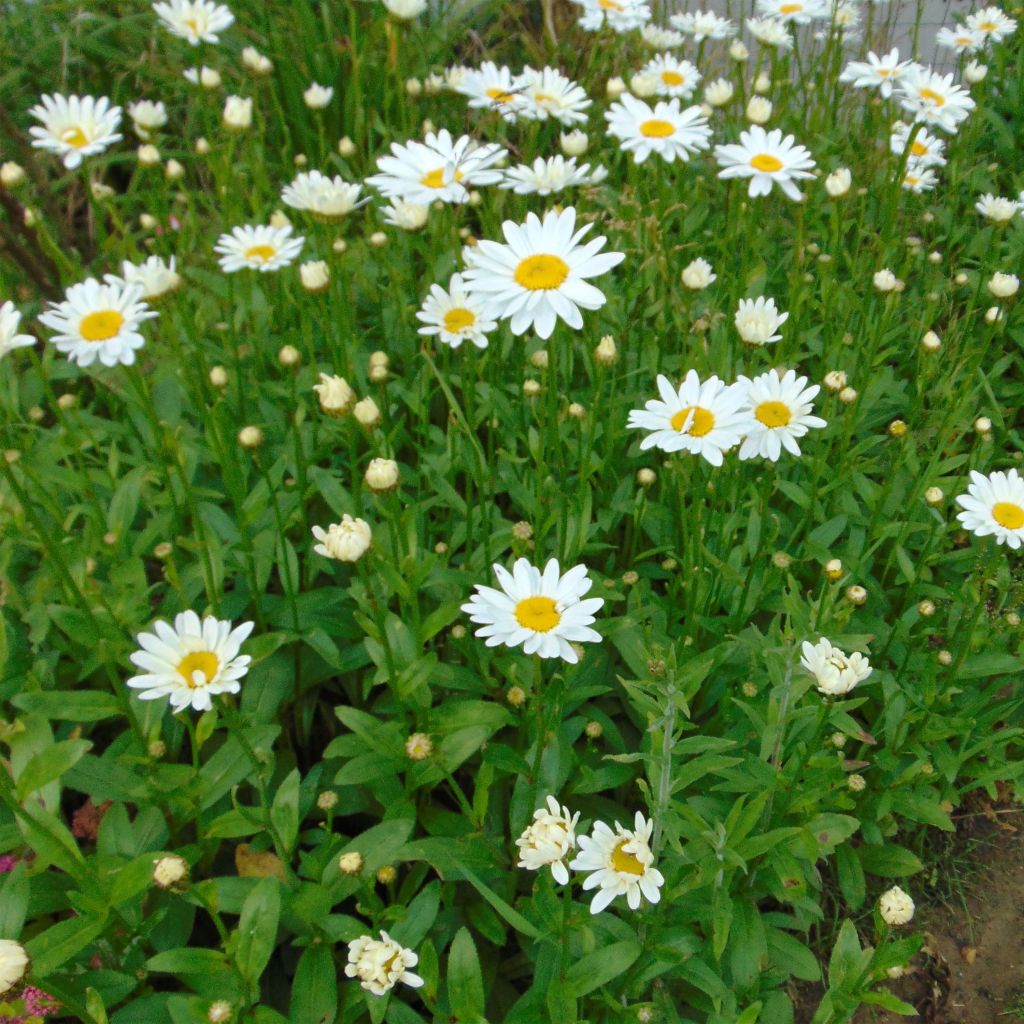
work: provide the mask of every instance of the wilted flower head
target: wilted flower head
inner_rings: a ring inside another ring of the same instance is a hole
[[[914,917],[915,905],[911,897],[898,886],[894,886],[881,895],[879,902],[879,912],[886,923],[892,925],[902,925],[908,923]]]
[[[359,560],[371,545],[372,533],[369,525],[362,519],[344,514],[340,523],[330,524],[327,531],[317,525],[312,528],[312,534],[319,543],[314,546],[314,552],[328,558],[344,562],[354,562]]]
[[[348,945],[348,961],[344,973],[350,978],[358,978],[362,987],[378,996],[384,995],[400,982],[413,987],[421,987],[424,983],[422,978],[407,969],[418,964],[418,957],[412,950],[406,949],[390,938],[386,932],[380,931],[380,941],[367,935],[359,938]]]
[[[554,796],[549,795],[546,799],[547,808],[540,808],[535,811],[531,822],[516,841],[520,857],[517,866],[534,871],[546,866],[550,866],[554,879],[561,884],[568,884],[569,877],[564,860],[575,847],[576,841],[574,829],[581,813],[571,814],[567,807],[560,807]]]
[[[802,645],[801,665],[815,677],[818,690],[828,696],[842,696],[851,691],[861,682],[870,676],[872,669],[867,658],[858,653],[847,655],[825,638],[820,638],[816,645],[806,641]]]

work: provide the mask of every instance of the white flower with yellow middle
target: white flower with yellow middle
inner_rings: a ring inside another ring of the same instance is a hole
[[[294,180],[283,188],[281,196],[283,202],[291,208],[310,213],[317,219],[326,222],[338,220],[367,203],[369,198],[360,200],[362,185],[347,183],[339,174],[332,178],[316,170],[299,173]]]
[[[808,386],[808,378],[796,375],[795,371],[789,370],[781,377],[774,369],[752,379],[741,377],[737,380],[747,386],[747,407],[750,419],[739,453],[740,461],[758,457],[777,462],[783,448],[796,457],[801,454],[797,439],[805,436],[810,429],[819,429],[827,426],[826,421],[812,414],[814,398],[821,389],[818,385]]]
[[[695,105],[681,111],[679,99],[658,102],[653,108],[644,101],[626,93],[619,101],[612,104],[605,114],[608,125],[608,134],[620,140],[621,148],[633,154],[636,163],[643,163],[653,152],[670,164],[677,158],[686,162],[692,154],[710,148],[711,129],[700,107]]]
[[[438,341],[456,350],[467,340],[481,350],[488,346],[488,334],[497,327],[497,321],[493,319],[486,303],[467,289],[460,273],[451,276],[447,290],[438,284],[432,284],[429,292],[416,316],[425,325],[417,330],[420,335],[437,337]]]
[[[760,125],[754,125],[749,129],[740,133],[740,144],[717,145],[715,149],[715,157],[721,169],[717,177],[724,179],[740,177],[750,179],[748,194],[751,198],[769,194],[775,184],[792,200],[799,201],[804,197],[796,184],[797,180],[813,178],[814,161],[807,149],[795,143],[794,135],[784,136],[780,128],[767,132]]]
[[[48,95],[40,96],[40,103],[30,109],[29,114],[41,122],[41,126],[32,126],[29,130],[34,146],[54,153],[62,159],[66,168],[74,169],[81,165],[84,158],[104,152],[110,145],[124,138],[117,130],[121,122],[122,112],[120,107],[111,105],[107,97]]]
[[[152,4],[152,8],[168,31],[173,35],[186,40],[190,45],[195,46],[202,42],[215,44],[219,42],[219,33],[230,27],[234,21],[234,16],[227,6],[206,0],[168,0],[168,2],[157,2]]]
[[[1014,468],[1005,472],[996,471],[986,476],[976,471],[970,471],[971,482],[966,493],[955,498],[962,511],[956,516],[965,529],[980,537],[993,536],[999,545],[1005,544],[1014,551],[1024,545],[1024,480]]]
[[[657,96],[687,99],[691,97],[702,77],[701,73],[690,61],[677,58],[670,54],[660,54],[653,58],[641,69],[641,73],[652,77],[656,83],[654,92]]]
[[[546,799],[546,808],[540,808],[535,811],[531,822],[516,841],[520,859],[516,865],[527,870],[536,871],[549,866],[553,877],[558,884],[569,884],[569,875],[564,860],[576,846],[575,826],[581,813],[571,814],[568,807],[560,807],[555,797],[550,794]]]
[[[255,226],[246,225],[233,228],[231,232],[222,234],[215,246],[215,250],[220,256],[219,264],[226,273],[233,273],[245,269],[252,269],[261,272],[272,272],[291,265],[302,250],[305,239],[301,237],[291,238],[291,225],[276,227],[265,225]]]

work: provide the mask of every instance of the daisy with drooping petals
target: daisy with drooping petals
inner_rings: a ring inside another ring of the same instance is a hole
[[[291,225],[281,227],[244,225],[233,228],[231,232],[222,234],[215,246],[215,250],[220,256],[219,264],[224,272],[231,273],[247,268],[263,272],[276,271],[291,264],[301,251],[305,240],[302,236],[291,239]]]
[[[572,0],[584,9],[579,22],[580,27],[588,31],[599,31],[605,24],[618,34],[624,34],[639,28],[651,19],[651,11],[646,0]]]
[[[519,92],[520,85],[508,66],[498,66],[492,61],[486,61],[477,69],[466,69],[454,87],[455,91],[469,98],[469,108],[497,110],[506,121],[514,121],[523,104],[522,98]]]
[[[943,75],[925,68],[912,68],[899,80],[900,101],[903,108],[914,116],[915,121],[934,126],[950,134],[955,134],[959,125],[970,113],[976,105],[967,90],[953,82],[953,73]]]
[[[358,184],[350,184],[337,175],[332,178],[314,170],[298,174],[295,179],[282,190],[281,200],[291,208],[310,212],[316,219],[326,222],[340,219],[368,202],[369,198],[359,199],[362,186]]]
[[[970,473],[971,480],[967,493],[957,497],[956,502],[963,510],[956,516],[964,528],[979,537],[994,536],[997,544],[1004,544],[1017,551],[1024,543],[1024,480],[1014,468],[1005,472],[997,471],[986,476],[976,471]]]
[[[997,224],[1007,224],[1023,206],[1019,201],[986,193],[979,197],[975,205],[975,209],[980,215]]]
[[[377,158],[377,166],[381,172],[365,180],[385,196],[427,206],[436,201],[456,204],[466,202],[469,197],[468,187],[498,183],[502,174],[493,166],[507,155],[507,151],[497,143],[477,144],[467,135],[454,140],[447,130],[427,133],[423,142],[392,143],[391,155]]]
[[[803,197],[795,180],[812,178],[815,162],[806,148],[796,144],[792,135],[784,137],[780,128],[767,132],[760,125],[755,125],[740,134],[740,144],[719,145],[715,147],[715,158],[722,168],[717,177],[724,179],[738,177],[751,178],[748,193],[751,198],[769,194],[776,183],[791,200],[800,201]]]
[[[397,227],[403,231],[414,232],[421,230],[426,224],[429,218],[430,206],[409,202],[396,198],[389,204],[381,207],[380,212],[386,224]]]
[[[165,106],[162,101],[155,101],[141,100],[128,106],[127,111],[132,121],[134,130],[137,136],[144,141],[148,141],[154,133],[167,124],[167,115]]]
[[[640,450],[656,447],[667,452],[684,451],[701,456],[715,467],[723,465],[723,454],[739,444],[749,425],[749,415],[744,409],[747,399],[746,387],[737,384],[727,385],[715,375],[702,382],[695,370],[690,370],[677,390],[665,375],[658,375],[657,382],[660,399],[647,400],[643,410],[630,410],[627,429],[642,429],[650,432],[640,443]]]
[[[569,865],[572,870],[591,872],[583,883],[583,890],[599,889],[591,903],[591,914],[602,912],[617,896],[625,895],[630,909],[638,910],[642,897],[654,905],[660,900],[660,889],[666,880],[654,866],[654,855],[650,847],[654,823],[638,811],[635,816],[633,830],[624,829],[616,820],[614,833],[604,822],[596,821],[591,835],[578,837],[580,852]]]
[[[760,14],[765,17],[775,18],[787,23],[793,23],[799,25],[807,24],[815,18],[825,18],[828,13],[824,0],[757,0],[757,9]]]
[[[685,41],[685,37],[681,32],[670,29],[665,29],[659,26],[647,24],[641,30],[641,37],[646,45],[656,50],[667,50],[681,46]]]
[[[138,696],[145,701],[167,697],[174,713],[190,706],[198,712],[212,708],[212,696],[223,693],[239,693],[241,680],[247,672],[251,657],[239,654],[239,649],[254,627],[254,622],[246,622],[232,629],[231,622],[209,617],[202,619],[192,610],[176,615],[173,626],[161,621],[154,622],[153,633],[139,633],[136,639],[141,649],[130,656],[130,661],[144,672],[127,680],[127,686],[141,691]]]
[[[432,284],[429,292],[416,316],[425,326],[418,329],[419,334],[437,337],[440,342],[456,349],[465,341],[469,341],[481,350],[488,346],[488,335],[497,325],[485,303],[466,290],[461,274],[452,274],[447,291],[438,284]]]
[[[63,302],[50,304],[49,309],[38,317],[40,322],[57,333],[50,341],[73,362],[87,367],[97,360],[105,366],[130,365],[135,362],[135,351],[144,346],[144,339],[138,329],[142,321],[159,315],[141,300],[143,286],[116,281],[103,283],[91,278],[68,288]]]
[[[123,137],[117,130],[121,121],[121,107],[111,106],[108,97],[45,95],[40,96],[40,103],[29,110],[29,114],[43,124],[29,128],[34,147],[50,151],[61,157],[67,169],[77,168],[86,157],[101,153]]]
[[[821,637],[816,645],[806,640],[802,645],[801,665],[815,677],[817,690],[828,696],[842,696],[850,692],[861,682],[870,676],[873,670],[867,658],[858,652],[848,655],[833,645],[827,638]]]
[[[596,310],[607,302],[604,294],[586,280],[602,275],[622,261],[625,255],[617,252],[600,253],[607,239],[603,235],[580,244],[593,225],[587,223],[576,231],[576,210],[570,206],[559,212],[549,210],[542,221],[531,212],[523,225],[505,220],[503,227],[506,244],[484,239],[467,252],[468,268],[463,276],[472,292],[489,304],[493,317],[510,320],[511,333],[519,335],[532,328],[542,340],[550,337],[558,320],[563,320],[573,329],[582,328],[583,320],[579,309]]]
[[[973,53],[981,47],[984,41],[982,37],[964,25],[958,25],[954,28],[942,27],[936,35],[936,45],[955,50],[957,54],[966,53]]]
[[[108,274],[104,276],[107,282],[120,286],[138,284],[141,288],[141,297],[148,301],[154,301],[175,290],[181,285],[181,278],[175,268],[175,257],[171,256],[166,262],[161,256],[151,255],[139,266],[125,260],[122,264],[122,274],[118,276]]]
[[[567,807],[560,807],[554,796],[550,795],[546,799],[547,808],[540,808],[535,811],[531,822],[516,841],[520,859],[517,866],[534,872],[548,865],[556,882],[563,885],[568,884],[569,876],[564,860],[576,846],[575,826],[580,816],[580,811],[572,815]]]
[[[492,566],[502,590],[476,584],[476,592],[462,608],[473,622],[482,625],[474,634],[484,639],[487,646],[521,647],[527,655],[537,654],[541,659],[560,658],[572,665],[580,660],[573,643],[600,642],[602,636],[590,627],[595,620],[594,613],[605,604],[602,598],[582,599],[592,586],[585,565],[578,565],[561,575],[557,559],[549,560],[543,571],[533,567],[525,557],[515,561],[511,574],[499,563]]]
[[[880,57],[873,52],[868,52],[866,61],[851,61],[841,73],[839,81],[852,84],[856,88],[867,88],[878,89],[881,96],[887,99],[892,95],[894,84],[912,64],[911,60],[900,61],[898,48],[894,48],[886,54]]]
[[[788,318],[789,312],[779,313],[773,298],[760,296],[754,300],[746,299],[739,300],[737,311],[734,317],[734,323],[742,339],[749,344],[762,345],[774,343],[780,340],[782,336],[776,331]]]
[[[33,345],[37,342],[33,336],[18,333],[21,315],[12,301],[6,301],[0,307],[0,359],[16,349]]]
[[[656,82],[654,93],[658,96],[673,97],[688,99],[693,93],[702,77],[696,67],[689,61],[679,59],[670,54],[660,54],[650,60],[641,70],[641,74],[651,76]]]
[[[920,169],[936,166],[945,166],[946,160],[944,156],[945,142],[922,127],[915,133],[908,155],[908,161]],[[894,155],[901,156],[906,149],[910,137],[911,127],[901,120],[893,124],[890,137],[890,150]]]
[[[643,163],[653,152],[671,164],[677,157],[682,161],[687,161],[690,155],[709,148],[711,135],[709,123],[699,107],[695,105],[681,111],[678,99],[658,102],[653,108],[643,101],[627,93],[605,112],[609,135],[620,140],[622,149],[632,153],[636,163]]]
[[[934,190],[938,183],[938,178],[935,171],[922,165],[915,161],[909,161],[900,187],[916,194]]]
[[[1018,23],[996,6],[990,6],[969,15],[966,19],[967,28],[978,35],[983,39],[998,42],[1015,32]]]
[[[169,2],[157,2],[152,4],[152,8],[170,33],[186,40],[194,47],[201,42],[219,43],[219,33],[232,25],[235,17],[227,6],[206,0],[169,0]]]
[[[672,26],[685,34],[693,37],[694,41],[699,43],[706,39],[719,40],[729,38],[736,35],[737,28],[734,22],[713,12],[707,11],[698,11],[675,14],[669,19]]]
[[[537,157],[532,165],[522,164],[505,170],[503,179],[498,186],[503,189],[510,189],[521,195],[535,194],[545,196],[573,187],[598,184],[608,176],[604,167],[596,167],[592,172],[589,163],[577,167],[575,157],[554,156],[550,158]]]
[[[424,984],[424,979],[408,970],[418,964],[418,955],[410,949],[403,948],[384,931],[380,931],[380,939],[375,939],[368,935],[359,937],[348,945],[348,962],[344,970],[347,977],[358,979],[362,988],[377,996],[383,996],[400,982],[416,989]]]
[[[760,44],[778,49],[791,49],[793,45],[793,38],[790,34],[783,20],[773,17],[753,18],[747,19],[747,27],[751,34]]]
[[[747,387],[747,404],[750,420],[747,432],[739,451],[740,461],[757,457],[766,458],[773,462],[779,459],[783,447],[796,457],[801,454],[797,439],[804,436],[809,430],[826,427],[826,421],[812,414],[812,401],[821,388],[817,385],[808,386],[808,378],[796,376],[795,371],[789,370],[781,378],[773,369],[751,380],[741,376],[738,380]]]
[[[527,68],[515,79],[521,100],[519,112],[525,119],[546,121],[549,117],[567,126],[585,122],[587,118],[586,110],[592,103],[582,86],[568,78],[555,68],[547,67],[540,70]]]

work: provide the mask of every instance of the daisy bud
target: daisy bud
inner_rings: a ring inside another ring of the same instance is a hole
[[[394,883],[397,877],[397,872],[395,868],[389,864],[376,871],[376,879],[380,884],[387,885]]]
[[[439,541],[434,545],[434,550],[437,555],[441,556],[445,555],[448,551],[448,545],[443,541]]]
[[[227,98],[222,117],[224,126],[230,131],[240,132],[250,128],[252,120],[252,99],[232,95]]]
[[[34,422],[40,422],[45,416],[44,410],[38,406],[33,406],[29,408],[28,413],[29,419]]]
[[[835,581],[841,578],[843,574],[843,568],[841,560],[837,559],[831,559],[825,563],[823,569],[824,575],[830,580]]]
[[[419,16],[427,8],[427,0],[383,0],[384,5],[395,18],[401,20],[411,20]]]
[[[944,498],[944,493],[940,487],[932,486],[925,491],[924,496],[928,505],[935,506],[941,504]]]
[[[968,283],[969,277],[967,273],[961,271],[956,274],[954,278],[954,282],[958,285],[962,286]]]
[[[549,353],[545,350],[541,349],[531,354],[529,361],[535,367],[539,369],[546,369],[549,363]]]
[[[906,972],[904,967],[898,965],[894,965],[886,969],[886,974],[889,979],[893,980],[897,980],[903,977]]]
[[[852,604],[856,606],[860,606],[865,604],[868,596],[866,589],[858,585],[851,585],[846,589],[845,594],[846,599]]]
[[[387,366],[378,364],[370,367],[368,373],[370,383],[382,383],[387,380],[389,372]]]
[[[26,173],[20,165],[12,161],[8,161],[0,165],[0,182],[5,188],[12,189],[20,185],[26,179]]]
[[[271,227],[278,228],[291,227],[291,222],[287,215],[281,210],[276,210],[270,215],[269,222]]]
[[[303,168],[308,165],[308,158],[305,154],[299,153],[293,157],[293,163],[296,167]]]
[[[482,193],[475,189],[470,191],[467,200],[468,204],[473,207],[479,207],[483,201]]]
[[[367,397],[356,403],[353,410],[353,414],[358,423],[362,426],[368,429],[372,429],[380,424],[382,420],[380,409],[371,397]]]
[[[772,112],[772,102],[762,96],[752,96],[749,101],[746,110],[746,116],[749,121],[754,124],[763,125],[770,119]]]
[[[514,707],[519,707],[526,702],[526,693],[520,686],[513,686],[506,692],[506,699],[508,703]]]
[[[927,352],[933,353],[939,350],[942,344],[939,337],[935,332],[930,330],[923,337],[921,341],[921,347]]]
[[[580,403],[572,402],[568,408],[568,414],[571,418],[582,419],[586,416],[586,408]]]
[[[338,864],[339,870],[342,874],[349,875],[358,875],[362,869],[364,861],[362,855],[356,851],[350,851],[339,856]]]
[[[936,265],[941,263],[943,258],[942,253],[938,251],[933,251],[928,254],[927,258],[931,263]]]
[[[262,444],[264,437],[262,430],[258,427],[253,425],[249,425],[242,428],[238,435],[238,440],[241,446],[247,449],[256,449]]]
[[[568,133],[560,133],[560,146],[564,155],[572,157],[582,156],[587,150],[589,143],[588,135],[578,129],[574,129]]]
[[[21,457],[21,452],[15,449],[9,449],[4,452],[4,458],[7,463],[12,465],[19,461]]]
[[[874,286],[879,292],[886,293],[895,290],[898,278],[887,268],[885,268],[876,272],[873,276],[873,282]]]
[[[69,411],[77,406],[77,396],[72,393],[66,393],[59,396],[57,400],[57,405],[60,410],[65,411]]]
[[[18,942],[8,939],[0,939],[0,995],[4,994],[21,984],[28,972],[30,961],[25,949]]]
[[[844,748],[847,742],[847,736],[840,732],[835,732],[830,736],[830,741],[835,748],[840,750]]]
[[[753,698],[757,696],[758,690],[756,685],[751,681],[745,681],[742,685],[741,689],[743,694],[748,698]]]
[[[997,306],[993,306],[988,309],[985,314],[984,317],[987,323],[992,324],[999,322],[1003,316],[1001,308]]]
[[[409,736],[405,742],[404,749],[406,754],[411,760],[420,761],[424,760],[432,754],[433,750],[433,745],[428,735],[417,732]]]
[[[352,139],[346,135],[339,140],[337,148],[340,155],[346,159],[351,158],[356,152],[356,146]]]
[[[347,250],[348,246],[347,241],[343,238],[338,237],[332,243],[332,251],[338,255],[342,254]]]
[[[684,286],[692,290],[701,290],[706,288],[717,279],[717,275],[713,273],[711,264],[702,258],[696,258],[687,265],[681,273],[681,280]]]
[[[199,69],[198,77],[198,81],[201,87],[211,91],[219,88],[222,84],[222,80],[219,72],[214,69],[204,66]]]
[[[777,568],[783,570],[787,569],[791,566],[793,559],[787,552],[782,551],[778,551],[772,554],[773,565]]]
[[[526,398],[533,398],[540,394],[541,389],[541,385],[539,381],[529,379],[523,382],[523,393]]]
[[[388,241],[386,233],[379,231],[371,234],[368,239],[369,244],[374,247],[380,248],[386,245]]]
[[[642,468],[637,471],[636,477],[638,485],[642,487],[648,487],[653,485],[657,479],[657,475],[655,471],[649,468]]]
[[[303,97],[306,107],[313,110],[324,109],[330,102],[333,96],[334,91],[332,87],[326,86],[313,82],[303,93]]]
[[[155,759],[163,758],[166,754],[166,744],[161,740],[157,740],[150,743],[147,748],[147,753],[150,758]]]
[[[866,787],[866,782],[863,776],[859,774],[851,774],[847,779],[847,787],[853,792],[858,793],[863,791]]]
[[[898,419],[891,422],[887,428],[890,435],[895,438],[900,438],[906,435],[907,431],[907,424],[903,421]]]
[[[915,906],[910,896],[896,885],[882,894],[879,900],[879,911],[883,921],[890,925],[902,925],[910,922],[914,916]]]
[[[141,167],[152,167],[157,165],[161,162],[161,158],[158,148],[151,144],[143,144],[137,148],[137,158]]]
[[[988,72],[987,66],[976,61],[972,60],[965,67],[963,73],[964,80],[971,84],[977,84],[984,80]]]
[[[599,739],[603,734],[603,727],[601,723],[596,721],[589,721],[585,727],[585,734],[592,739]]]
[[[330,273],[327,263],[321,260],[314,260],[302,263],[299,268],[301,282],[304,289],[311,293],[323,292],[328,286],[330,281]]]
[[[529,540],[533,535],[533,529],[530,523],[525,521],[517,521],[512,528],[512,534],[515,539],[523,541]]]
[[[979,417],[974,422],[973,426],[974,430],[980,434],[986,434],[990,432],[992,428],[992,422],[990,418],[986,417]]]
[[[445,82],[443,75],[435,73],[430,73],[424,81],[424,90],[427,96],[432,96],[436,95],[444,88]]]
[[[150,214],[146,213],[141,213],[139,219],[139,223],[141,228],[146,231],[152,231],[158,226],[158,222],[156,218]]]
[[[720,78],[704,87],[704,98],[707,104],[713,107],[721,107],[729,103],[734,94],[734,86],[730,81],[724,78]]]
[[[152,876],[154,884],[161,888],[170,890],[182,887],[189,877],[190,867],[185,859],[177,855],[169,855],[158,859],[155,863]]]
[[[626,90],[626,86],[622,78],[616,76],[608,80],[606,86],[606,91],[608,99],[613,100],[618,100]]]
[[[1013,627],[1019,626],[1021,622],[1021,618],[1019,614],[1015,612],[1010,612],[1005,616],[1007,624]]]
[[[828,195],[833,198],[840,198],[844,196],[849,192],[852,182],[852,175],[850,170],[844,167],[830,173],[826,179],[825,186]]]
[[[301,355],[297,348],[291,345],[285,345],[278,352],[278,361],[283,367],[290,368],[299,364],[301,360]]]
[[[423,92],[423,84],[417,77],[411,77],[405,81],[405,93],[411,98],[419,97]]]
[[[753,87],[755,92],[763,94],[769,91],[772,84],[770,76],[766,73],[762,71],[755,80]]]
[[[609,366],[615,363],[618,357],[617,346],[612,336],[606,335],[601,338],[594,351],[594,358],[597,363],[604,366]]]
[[[853,387],[844,387],[839,393],[838,398],[845,404],[852,404],[858,398],[858,393]]]
[[[367,467],[364,478],[367,485],[372,490],[380,493],[390,491],[396,488],[399,482],[399,468],[397,462],[390,459],[374,458]]]
[[[841,391],[847,386],[847,376],[845,372],[840,370],[828,371],[824,379],[824,386],[830,390],[837,392]]]
[[[165,169],[165,175],[168,180],[179,180],[184,176],[185,170],[184,166],[179,162],[172,158],[167,163]]]
[[[352,564],[362,558],[371,545],[372,535],[370,527],[364,520],[344,514],[340,523],[331,524],[326,531],[315,525],[311,532],[318,542],[313,549],[315,553],[327,558]]]
[[[1016,275],[997,272],[992,277],[987,283],[987,289],[994,296],[998,298],[1009,298],[1016,294],[1019,288],[1019,280]]]
[[[228,371],[222,366],[213,366],[209,373],[209,379],[211,384],[215,387],[221,388],[226,386],[228,382]]]
[[[640,98],[648,98],[654,95],[658,87],[658,81],[657,76],[643,72],[638,72],[631,77],[630,82],[630,91],[636,96]]]
[[[429,118],[424,118],[421,124],[421,131],[423,135],[427,135],[436,131],[436,127],[433,121]],[[502,163],[502,161],[498,161],[499,167]]]
[[[207,1012],[207,1020],[212,1024],[223,1024],[231,1020],[233,1013],[231,1004],[225,1000],[218,1000],[211,1004]]]
[[[747,60],[749,56],[749,50],[740,40],[734,40],[730,45],[729,50],[729,54],[732,59],[737,62],[743,62]]]
[[[466,628],[461,624],[456,624],[450,631],[452,638],[456,640],[462,640],[466,635]]]
[[[94,199],[98,202],[104,202],[110,199],[116,194],[115,189],[99,181],[94,181],[90,183],[90,189]]]
[[[253,46],[247,46],[242,51],[241,56],[242,62],[245,68],[256,75],[263,76],[269,75],[273,69],[273,64],[271,60],[257,51]]]
[[[376,350],[369,355],[368,366],[371,368],[377,365],[381,365],[387,368],[390,363],[390,358],[388,354],[381,350]]]
[[[940,650],[936,656],[940,665],[945,666],[951,665],[953,660],[951,652],[947,650]]]
[[[211,147],[208,141],[203,137],[199,137],[194,144],[194,149],[197,155],[204,156],[210,153]]]
[[[925,599],[918,603],[917,608],[919,614],[923,617],[930,617],[934,615],[936,611],[936,606],[931,600]]]

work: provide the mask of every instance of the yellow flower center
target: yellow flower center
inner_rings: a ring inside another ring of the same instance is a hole
[[[555,98],[551,95],[539,92],[533,94],[534,101],[539,104],[552,103]]]
[[[1012,502],[997,502],[992,509],[992,515],[997,523],[1007,529],[1016,530],[1024,527],[1024,508]]]
[[[877,68],[876,71],[877,76],[885,78],[890,76],[892,72],[891,69],[883,68]]]
[[[943,106],[946,101],[942,95],[926,87],[919,90],[919,94],[922,98],[930,101],[937,106]]]
[[[90,313],[85,316],[80,323],[79,332],[86,341],[93,342],[100,342],[108,340],[118,334],[124,322],[123,316],[117,310],[104,310]]]
[[[476,321],[476,317],[473,312],[465,308],[454,308],[446,312],[443,318],[443,325],[445,330],[454,334],[474,325]]]
[[[755,410],[755,417],[763,425],[770,428],[780,427],[788,425],[791,419],[791,410],[785,403],[774,401],[760,403]]]
[[[970,36],[962,36],[957,38],[955,41],[958,45],[963,46],[968,46],[973,45],[974,39]]]
[[[640,876],[644,874],[645,868],[634,854],[625,851],[624,847],[632,841],[628,838],[623,838],[618,841],[611,854],[611,866],[617,872]]]
[[[714,428],[715,418],[712,412],[701,407],[691,406],[683,409],[673,415],[670,422],[673,429],[678,432],[682,432],[689,416],[693,413],[689,427],[685,432],[691,436],[702,437],[706,435]]]
[[[683,85],[685,82],[685,77],[677,71],[666,70],[661,73],[661,79],[664,84],[671,86]]]
[[[498,103],[503,103],[511,101],[514,97],[513,93],[505,91],[496,87],[492,87],[486,90],[486,95],[491,99]]]
[[[245,259],[256,261],[263,263],[276,256],[276,250],[272,245],[266,244],[259,244],[249,247],[245,252]]]
[[[517,283],[528,290],[550,290],[559,288],[569,275],[570,268],[559,256],[548,254],[537,254],[523,259],[515,269],[514,278]]]
[[[921,180],[918,176],[908,173],[905,177],[904,181],[908,185],[912,186],[916,186]]]
[[[521,627],[545,634],[557,626],[561,619],[554,600],[543,596],[537,596],[525,599],[517,603],[514,612],[515,618]]]
[[[195,688],[195,683],[193,677],[196,670],[204,676],[207,684],[216,676],[220,666],[219,660],[214,653],[206,651],[198,651],[186,655],[177,666],[178,673],[190,687]]]
[[[765,153],[760,153],[751,158],[750,163],[756,170],[767,173],[773,173],[782,169],[783,165],[782,161],[773,155]]]
[[[915,140],[911,146],[911,152],[913,156],[920,157],[926,155],[928,151],[928,147],[920,141]]]
[[[598,0],[598,6],[606,10],[623,11],[624,7],[615,0]]]
[[[647,137],[661,138],[668,137],[674,134],[675,128],[673,124],[667,121],[658,119],[651,119],[640,124],[639,129],[641,134]]]
[[[71,127],[62,132],[60,137],[61,141],[76,148],[81,148],[87,145],[89,140],[80,127]]]
[[[445,168],[441,168],[436,168],[428,172],[420,179],[420,183],[428,188],[439,189],[450,183],[445,180]],[[462,175],[460,171],[456,170],[454,176],[454,181],[458,182],[462,180]]]
[[[803,5],[798,3],[783,4],[779,9],[781,14],[794,14],[799,12],[803,9]]]
[[[988,32],[992,32],[996,31],[997,27],[995,23],[991,21],[987,21],[982,23],[978,26],[981,31]]]
[[[194,34],[199,34],[199,30],[196,18],[185,18],[183,21],[184,26],[190,30]]]

